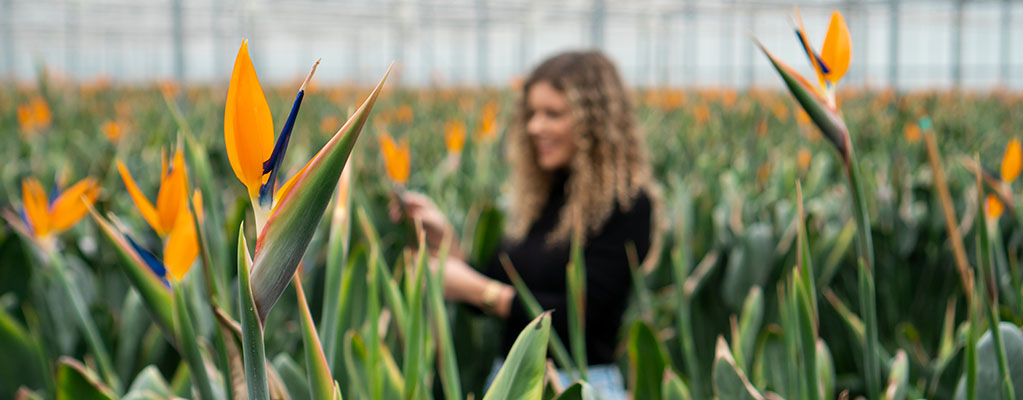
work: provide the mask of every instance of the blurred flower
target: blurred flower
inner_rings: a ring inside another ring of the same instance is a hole
[[[395,117],[399,122],[404,123],[410,123],[413,119],[413,112],[412,107],[406,104],[402,104],[394,113]]]
[[[920,137],[920,129],[916,123],[909,122],[904,126],[903,131],[905,139],[910,143],[914,143],[918,141]]]
[[[164,258],[161,266],[153,265],[147,260],[153,270],[158,271],[166,268],[174,278],[181,280],[190,269],[199,252],[196,230],[191,212],[188,206],[188,191],[187,174],[182,153],[179,148],[175,153],[169,169],[162,168],[160,184],[155,208],[142,192],[121,160],[117,160],[117,166],[123,181],[133,201],[143,217],[158,235],[165,238],[164,245]],[[196,215],[201,215],[201,197],[196,190],[193,196],[196,206]]]
[[[1003,204],[995,194],[988,194],[986,198],[985,207],[985,213],[988,218],[993,219],[998,219],[1002,215],[1004,208]]]
[[[786,64],[776,58],[758,41],[756,42],[782,77],[789,89],[821,131],[832,143],[843,157],[843,161],[848,162],[850,151],[848,130],[839,112],[836,97],[837,85],[848,69],[851,55],[851,40],[848,28],[841,13],[833,12],[821,53],[817,54],[811,45],[807,36],[797,9],[795,10],[796,34],[817,76],[817,83],[813,84]]]
[[[164,96],[169,98],[173,98],[177,96],[180,90],[180,86],[176,80],[170,79],[160,81],[158,85],[161,92]]]
[[[22,198],[23,206],[22,219],[31,234],[37,239],[46,238],[70,228],[82,218],[87,211],[86,201],[90,204],[94,202],[99,192],[99,186],[94,178],[86,178],[76,183],[62,192],[55,187],[55,191],[48,197],[40,182],[34,178],[29,178],[22,181]]]
[[[49,107],[45,101],[40,97],[35,97],[28,103],[18,106],[17,113],[19,124],[23,132],[30,134],[49,127],[51,120],[51,112]]]
[[[755,131],[757,137],[762,138],[766,137],[768,130],[768,124],[766,118],[761,118],[758,122],[756,126]]]
[[[410,169],[410,153],[409,144],[407,138],[402,138],[401,142],[397,143],[388,133],[384,132],[380,134],[380,139],[381,150],[385,164],[386,170],[390,178],[396,183],[403,186],[408,180]]]
[[[797,161],[798,167],[800,171],[806,171],[809,167],[812,160],[812,155],[811,151],[807,148],[804,147],[799,150],[797,157]]]
[[[474,138],[478,141],[483,141],[495,138],[497,134],[497,122],[498,110],[496,102],[490,100],[484,107],[482,112],[480,126]]]
[[[121,138],[124,133],[125,129],[125,124],[123,123],[111,120],[108,120],[103,123],[100,128],[105,137],[112,142],[117,142]]]
[[[711,112],[709,108],[705,102],[701,102],[692,108],[692,114],[697,125],[698,126],[702,126],[706,125],[709,121],[711,116]]]
[[[449,154],[460,154],[463,150],[466,133],[466,127],[464,121],[458,120],[450,121],[445,124],[445,143]]]
[[[337,117],[330,115],[332,116],[325,116],[321,121],[319,128],[322,133],[329,134],[335,132],[338,126],[342,125],[340,121]]]
[[[1019,140],[1017,139],[1013,139],[1007,145],[1005,153],[1003,157],[1000,171],[1002,180],[1007,183],[1011,183],[1018,177],[1023,166],[1023,149]]]

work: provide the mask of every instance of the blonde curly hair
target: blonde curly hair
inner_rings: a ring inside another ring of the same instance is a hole
[[[544,81],[567,96],[574,123],[576,152],[569,166],[570,176],[566,184],[566,205],[561,209],[558,223],[548,238],[553,243],[564,243],[576,234],[582,238],[598,232],[617,206],[624,211],[629,210],[640,191],[645,191],[656,211],[659,207],[659,190],[652,177],[644,136],[637,127],[631,102],[613,62],[599,51],[564,52],[546,60],[534,70],[525,81],[508,134],[507,155],[511,168],[510,216],[508,234],[514,240],[523,238],[539,215],[549,195],[553,173],[540,168],[535,149],[525,129],[530,116],[526,96],[533,85]],[[653,254],[658,241],[653,239],[649,254]],[[652,238],[658,239],[656,224],[651,225],[655,227]]]

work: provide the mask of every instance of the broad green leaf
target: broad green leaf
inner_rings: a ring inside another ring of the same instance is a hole
[[[762,400],[763,396],[759,393],[747,379],[745,375],[739,370],[731,356],[728,346],[723,337],[719,336],[717,341],[715,362],[713,368],[713,380],[716,397],[721,400]]]
[[[156,366],[150,365],[143,369],[135,378],[129,387],[127,394],[121,399],[126,400],[165,399],[173,395],[166,381]]]
[[[629,331],[627,347],[630,366],[630,381],[632,385],[633,394],[635,398],[652,399],[661,399],[662,381],[665,369],[668,365],[668,360],[665,352],[652,329],[646,322],[639,320],[634,322]]]
[[[692,399],[691,393],[686,385],[678,375],[670,368],[665,370],[664,378],[662,382],[662,395],[664,400],[688,400]]]
[[[500,261],[516,292],[516,296],[522,303],[529,315],[536,319],[543,311],[539,303],[525,284],[512,265],[506,255],[500,255]],[[572,362],[568,352],[560,338],[556,332],[552,331],[550,337],[551,341],[550,346],[554,358],[562,369],[567,370],[568,376],[573,376],[576,372],[574,368],[576,364]]]
[[[531,399],[538,398],[542,395],[544,383],[545,363],[551,323],[550,312],[545,312],[531,322],[519,335],[508,354],[505,361],[483,399],[488,400],[521,399]]]
[[[556,400],[595,400],[596,396],[592,387],[592,386],[584,381],[577,381],[565,389],[561,394],[556,397]]]
[[[993,338],[992,331],[988,330],[979,340],[976,344],[976,361],[975,365],[976,375],[976,393],[978,398],[1004,399],[1002,375],[998,366],[998,357]],[[1008,362],[1011,382],[1014,388],[1023,388],[1023,333],[1020,328],[1009,322],[1000,322],[999,329],[1003,339],[1005,355]],[[967,400],[967,378],[964,372],[964,376],[960,378],[955,395],[956,400]],[[1014,393],[1016,399],[1021,399],[1020,390]]]
[[[273,360],[271,364],[278,372],[285,386],[290,394],[297,399],[303,399],[307,398],[312,399],[317,398],[310,395],[307,375],[291,357],[286,353],[279,353]]]
[[[109,388],[102,384],[96,373],[76,360],[63,356],[58,362],[57,371],[57,387],[56,400],[113,400],[117,398],[116,394]]]
[[[21,324],[8,314],[3,307],[0,307],[0,353],[5,360],[18,360],[18,362],[0,362],[0,393],[13,393],[18,387],[23,385],[35,389],[45,389],[53,384],[48,361],[45,357],[38,338],[25,329]]]

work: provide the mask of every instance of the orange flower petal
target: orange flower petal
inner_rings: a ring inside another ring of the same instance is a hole
[[[89,204],[93,203],[99,192],[99,186],[95,179],[87,178],[78,182],[67,189],[56,198],[50,208],[50,227],[55,232],[59,232],[70,228],[82,218],[88,212],[86,203],[82,199],[83,195]]]
[[[236,58],[229,89],[225,110],[224,128],[226,149],[231,166],[235,174],[247,187],[251,197],[256,197],[263,182],[263,162],[269,158],[273,150],[274,142],[273,123],[270,111],[247,50],[247,41],[243,41]]]
[[[986,202],[985,211],[987,216],[992,219],[996,219],[1000,217],[1003,212],[1004,208],[1003,204],[996,195],[992,194],[988,194],[986,198]]]
[[[176,223],[173,228],[168,237],[164,247],[164,264],[169,274],[179,281],[182,280],[189,270],[198,255],[199,251],[195,227],[191,215],[186,207],[182,207],[179,215],[176,219]]]
[[[156,209],[160,219],[160,226],[164,228],[173,227],[176,225],[175,221],[179,214],[181,208],[187,207],[187,175],[182,154],[180,150],[175,153],[171,167],[167,175],[162,178],[157,200]]]
[[[49,231],[49,216],[47,210],[47,196],[39,181],[33,178],[22,181],[22,194],[25,213],[25,217],[31,225],[33,233],[38,237],[46,235]]]
[[[851,52],[851,36],[843,16],[838,11],[834,11],[832,16],[824,43],[822,47],[821,58],[830,70],[825,75],[825,79],[833,83],[838,82],[844,75],[847,71],[850,64]]]
[[[449,153],[460,153],[464,147],[464,142],[466,134],[466,129],[464,121],[453,121],[446,124],[446,130],[445,141],[446,147]]]
[[[387,133],[383,133],[380,137],[380,142],[387,172],[390,178],[399,184],[406,184],[409,173],[409,147],[407,139],[404,137],[400,145]]]
[[[123,181],[133,201],[148,224],[159,234],[163,235],[166,231],[161,224],[156,208],[152,205],[141,191],[123,163],[117,159],[117,166]]]
[[[1011,183],[1013,181],[1018,177],[1023,166],[1023,149],[1019,140],[1013,139],[1008,143],[1001,165],[1001,176],[1003,181]]]

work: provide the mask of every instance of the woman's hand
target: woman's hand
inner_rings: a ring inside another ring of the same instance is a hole
[[[399,220],[403,214],[413,220],[417,219],[421,220],[428,248],[434,251],[438,250],[446,236],[450,235],[453,242],[455,233],[451,223],[428,196],[413,192],[405,192],[398,195],[398,201],[392,201],[390,205],[390,216],[393,221]],[[458,248],[456,244],[452,248],[453,255],[460,256]]]

